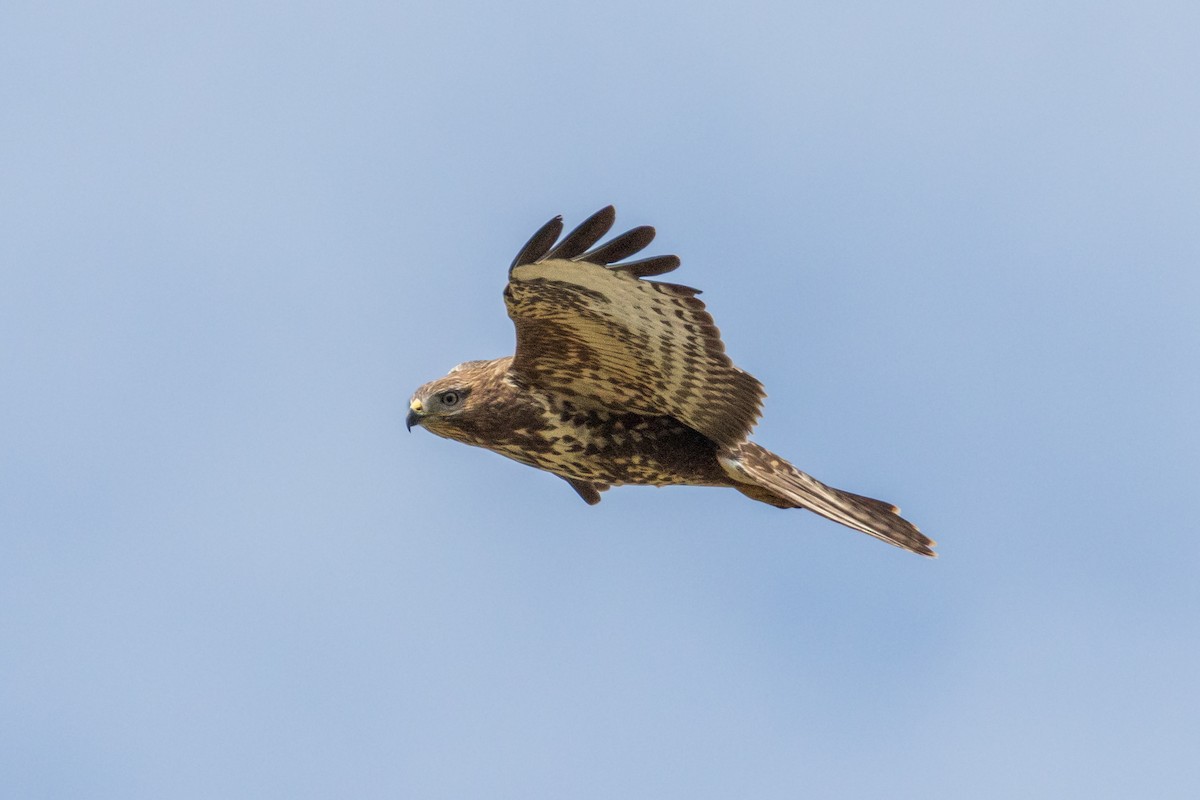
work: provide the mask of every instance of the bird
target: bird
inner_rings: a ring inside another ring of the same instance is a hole
[[[615,223],[616,210],[610,205],[593,214],[560,240],[564,219],[557,215],[535,232],[511,263],[503,297],[516,331],[515,354],[497,359],[467,361],[418,388],[410,399],[405,428],[420,427],[435,435],[483,448],[563,478],[589,506],[601,502],[601,493],[616,485],[683,485],[733,488],[751,499],[782,509],[803,508],[893,545],[927,557],[935,557],[934,544],[889,503],[827,486],[748,438],[761,413],[765,391],[758,380],[732,363],[711,315],[691,287],[649,279],[674,271],[682,262],[674,254],[627,260],[652,243],[656,229],[642,225],[598,245]]]

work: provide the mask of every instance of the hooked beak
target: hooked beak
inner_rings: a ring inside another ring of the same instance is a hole
[[[406,428],[410,433],[413,426],[421,424],[421,413],[423,410],[423,406],[420,400],[414,399],[410,404],[410,410],[406,417]]]

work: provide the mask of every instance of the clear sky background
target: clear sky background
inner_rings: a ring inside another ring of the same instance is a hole
[[[0,796],[16,798],[1196,797],[1200,784],[1200,57],[1196,3],[463,3],[4,3],[0,23]],[[727,490],[624,488],[590,509],[560,479],[402,425],[410,391],[463,360],[510,354],[514,337],[500,298],[509,261],[533,230],[558,212],[571,224],[614,202],[620,227],[658,226],[653,252],[681,255],[680,282],[700,287],[737,363],[763,380],[770,395],[756,439],[831,484],[892,501],[941,544],[939,561],[921,559],[801,511],[779,512]]]

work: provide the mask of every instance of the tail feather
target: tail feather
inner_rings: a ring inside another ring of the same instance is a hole
[[[841,524],[897,546],[925,556],[937,557],[933,549],[935,542],[923,534],[911,523],[899,516],[899,509],[889,503],[829,487],[767,450],[747,441],[719,459],[724,469],[736,482],[735,487],[752,498],[780,507],[799,507],[808,509]]]

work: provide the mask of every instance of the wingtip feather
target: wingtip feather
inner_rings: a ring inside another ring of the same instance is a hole
[[[562,215],[556,215],[534,233],[518,253],[510,266],[510,271],[521,265],[534,263],[544,257],[554,245],[563,229],[563,219]]]

